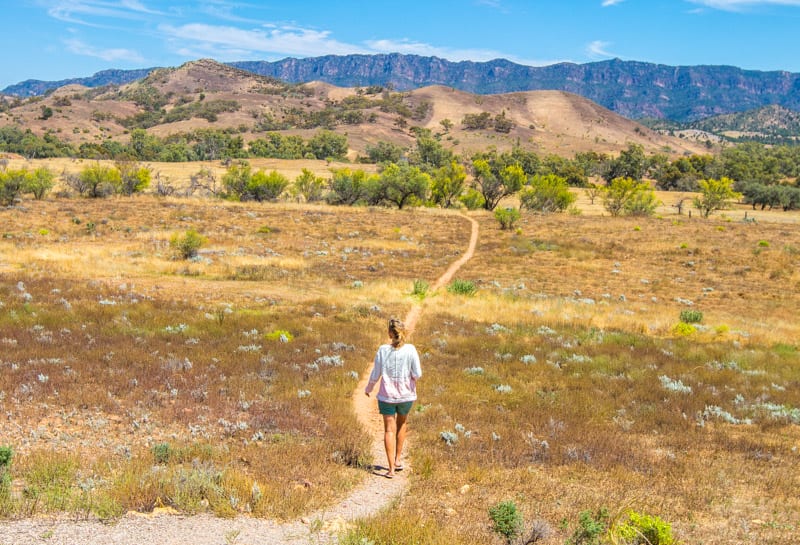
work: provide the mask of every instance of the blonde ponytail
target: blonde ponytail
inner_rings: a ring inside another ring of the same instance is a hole
[[[406,331],[404,323],[398,319],[394,318],[391,318],[388,323],[388,330],[392,341],[391,345],[397,349],[405,343]]]

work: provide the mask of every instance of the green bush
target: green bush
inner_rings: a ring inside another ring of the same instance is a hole
[[[494,532],[503,537],[509,545],[520,536],[523,530],[523,518],[513,501],[505,501],[497,504],[490,508],[488,512],[493,524],[492,528]]]
[[[687,324],[700,323],[703,319],[703,314],[701,311],[688,309],[680,311],[680,322]]]
[[[11,477],[10,472],[11,460],[13,456],[13,451],[11,447],[7,446],[2,446],[0,449],[0,501],[8,499],[11,491]]]
[[[476,190],[470,187],[460,198],[459,196],[459,201],[469,210],[475,210],[483,208],[485,203],[485,200],[482,194]]]
[[[169,463],[174,456],[174,451],[169,443],[159,443],[152,446],[152,451],[154,458],[155,464],[165,464]]]
[[[635,216],[651,216],[659,204],[651,187],[647,183],[637,181],[629,177],[614,178],[607,186],[602,187],[602,197],[604,208],[614,217],[624,214]]]
[[[117,168],[98,164],[86,166],[77,176],[67,176],[66,181],[68,185],[79,192],[82,196],[86,196],[92,198],[103,198],[115,193],[121,184],[121,173]]]
[[[519,221],[521,217],[519,210],[512,208],[507,208],[501,209],[499,208],[495,210],[494,215],[500,224],[502,230],[508,230],[513,229],[517,221]]]
[[[7,470],[10,466],[13,455],[13,449],[9,446],[2,446],[0,449],[0,471]]]
[[[520,199],[520,208],[545,213],[561,212],[569,208],[576,201],[576,196],[570,192],[567,180],[552,174],[547,175],[534,175],[529,181],[529,185],[522,189],[519,195]]]
[[[426,281],[419,279],[415,279],[413,282],[412,295],[420,298],[424,298],[427,294],[429,289],[429,285]]]
[[[307,202],[316,202],[322,200],[326,186],[326,179],[317,176],[312,172],[304,167],[301,173],[294,181],[291,187],[291,194],[296,197],[302,197]]]
[[[676,541],[672,534],[672,530],[671,525],[660,518],[656,516],[638,513],[631,511],[628,515],[628,521],[617,525],[610,532],[612,536],[617,537],[620,545],[674,545]]]
[[[26,184],[30,177],[30,173],[24,168],[19,170],[0,170],[0,206],[12,206],[23,192]]]
[[[261,170],[252,175],[247,184],[247,198],[255,200],[259,202],[266,201],[275,201],[289,184],[288,178],[274,170],[268,174]]]
[[[176,234],[171,237],[170,242],[170,246],[175,252],[177,256],[183,259],[188,259],[196,256],[199,249],[207,242],[207,238],[201,235],[193,229],[189,229],[183,236]]]
[[[32,172],[24,184],[24,191],[33,194],[36,200],[41,200],[52,188],[54,184],[54,175],[50,170],[45,167],[41,167]]]
[[[447,290],[450,293],[460,295],[474,295],[477,290],[473,282],[464,280],[460,280],[456,279],[448,285]]]
[[[601,540],[607,529],[607,522],[609,517],[608,512],[605,508],[601,508],[594,516],[590,511],[582,511],[579,515],[579,525],[567,541],[567,545],[601,545]]]

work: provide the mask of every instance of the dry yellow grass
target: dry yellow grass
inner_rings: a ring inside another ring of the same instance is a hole
[[[410,491],[399,504],[398,520],[414,521],[414,529],[365,523],[360,530],[371,535],[423,535],[427,543],[490,541],[486,510],[497,501],[515,499],[528,520],[541,519],[555,530],[548,543],[564,543],[580,511],[605,506],[616,512],[628,507],[663,516],[685,542],[725,545],[746,542],[790,544],[797,531],[798,425],[770,417],[763,403],[798,409],[798,326],[800,224],[795,213],[759,212],[757,223],[742,223],[743,208],[707,219],[678,215],[666,204],[655,218],[610,218],[580,192],[581,215],[525,215],[517,232],[502,231],[490,213],[471,212],[482,229],[476,254],[455,276],[476,283],[478,295],[466,298],[443,290],[427,294],[413,340],[423,355],[419,410],[412,415],[413,469]],[[371,356],[387,316],[403,316],[414,301],[410,294],[415,278],[431,283],[466,249],[470,223],[453,212],[225,202],[143,196],[102,200],[50,199],[0,211],[1,356],[0,407],[10,416],[0,442],[16,447],[20,481],[48,447],[86,460],[80,470],[111,473],[110,495],[130,508],[151,509],[156,498],[179,494],[169,483],[132,479],[152,466],[151,446],[166,441],[181,452],[169,471],[178,481],[193,455],[208,472],[225,471],[223,482],[259,516],[291,517],[337,501],[360,477],[348,464],[366,442],[349,411],[341,411]],[[169,238],[192,227],[209,239],[195,262],[173,259]],[[673,329],[686,308],[703,312],[702,330],[680,335]],[[753,424],[726,424],[710,407],[755,420]],[[343,355],[343,367],[310,366],[320,355]],[[691,387],[691,395],[665,390],[661,375]],[[439,438],[442,431],[456,432],[459,442],[450,448]],[[278,330],[294,336],[288,344],[266,338]],[[258,502],[245,497],[255,481],[264,495]],[[222,502],[212,508],[227,516],[232,508]],[[202,506],[175,503],[190,512]],[[481,366],[480,375],[463,372]]]

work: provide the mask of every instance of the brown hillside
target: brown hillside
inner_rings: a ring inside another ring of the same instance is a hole
[[[632,143],[641,144],[649,152],[665,152],[672,155],[708,151],[698,143],[661,135],[577,95],[554,91],[539,91],[494,95],[474,95],[438,85],[402,93],[365,94],[362,89],[342,88],[318,82],[301,85],[288,84],[223,65],[212,60],[202,59],[174,68],[157,70],[146,78],[125,86],[91,90],[77,85],[66,86],[45,97],[30,99],[0,114],[0,126],[14,125],[41,135],[49,131],[74,144],[95,143],[108,139],[126,140],[133,125],[127,120],[150,109],[167,115],[177,108],[204,107],[224,102],[235,106],[217,113],[213,122],[199,116],[168,122],[165,116],[147,128],[148,132],[162,137],[203,128],[234,129],[247,141],[260,137],[270,130],[307,137],[326,127],[347,135],[352,158],[364,153],[367,146],[382,140],[405,146],[414,145],[414,126],[424,127],[441,136],[444,145],[457,151],[469,153],[492,146],[503,151],[516,143],[541,153],[552,153],[569,157],[579,151],[617,152]],[[466,130],[461,123],[465,114],[479,114],[487,111],[493,118],[504,113],[514,126],[507,134],[490,129]],[[360,113],[362,120],[346,122],[336,117],[344,111]],[[386,97],[406,106],[405,111],[385,107]],[[45,106],[54,110],[50,119],[42,119]],[[447,118],[453,127],[447,132],[440,123]]]

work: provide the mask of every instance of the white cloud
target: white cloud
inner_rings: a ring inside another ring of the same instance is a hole
[[[217,26],[199,23],[194,23],[178,26],[162,25],[158,28],[172,40],[182,41],[182,47],[186,49],[198,49],[212,53],[221,49],[227,54],[236,53],[243,56],[254,53],[269,53],[302,56],[313,56],[331,54],[370,53],[366,48],[340,42],[330,37],[330,32],[286,26],[247,30],[229,26]]]
[[[423,56],[432,56],[454,61],[473,61],[477,62],[488,61],[502,58],[519,64],[531,66],[540,66],[552,64],[561,61],[524,59],[493,50],[481,49],[464,49],[441,47],[425,43],[400,40],[381,39],[364,42],[370,49],[372,53],[394,53],[411,54]]]
[[[101,49],[92,47],[77,39],[69,39],[64,42],[70,52],[80,55],[99,58],[106,61],[126,61],[134,63],[140,63],[145,60],[138,52],[128,49],[119,48]]]
[[[800,0],[687,0],[693,3],[705,6],[713,9],[717,9],[727,11],[741,11],[751,7],[755,7],[767,5],[780,6],[790,6],[800,7]]]
[[[587,54],[591,57],[595,58],[602,57],[602,58],[615,57],[615,55],[607,50],[607,47],[612,43],[604,41],[596,40],[588,44],[586,48]]]
[[[623,0],[603,0],[601,5],[603,6],[601,7],[606,7],[616,5],[621,3],[625,1]]]
[[[310,29],[287,25],[265,25],[261,28],[245,29],[229,26],[194,23],[179,26],[161,25],[159,29],[175,46],[175,51],[183,56],[211,56],[215,58],[237,60],[257,55],[313,57],[323,55],[371,54],[378,53],[397,53],[439,57],[454,61],[468,60],[475,61],[486,61],[499,58],[505,58],[516,63],[528,65],[551,65],[553,61],[522,59],[493,50],[448,48],[409,40],[377,39],[358,44],[341,42],[333,38],[331,31]]]

